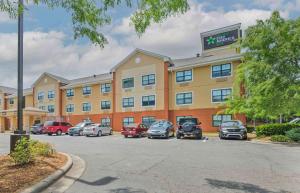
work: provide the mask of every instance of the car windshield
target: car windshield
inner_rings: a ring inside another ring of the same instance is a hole
[[[220,125],[224,127],[237,126],[239,125],[239,122],[237,121],[227,121],[229,122],[224,122]]]
[[[78,123],[78,124],[74,126],[76,127],[84,127],[85,125],[85,123],[83,122],[82,123]]]
[[[54,122],[52,121],[46,121],[44,124],[44,126],[53,126],[54,124]]]
[[[182,125],[188,123],[189,124],[193,124],[197,125],[197,119],[195,118],[191,118],[189,119],[180,119],[179,124],[180,125]]]
[[[163,128],[166,124],[166,122],[164,121],[158,121],[154,123],[153,123],[151,127],[157,129],[161,128],[162,130]]]
[[[135,123],[130,123],[132,124],[129,124],[125,127],[137,127],[139,125]]]

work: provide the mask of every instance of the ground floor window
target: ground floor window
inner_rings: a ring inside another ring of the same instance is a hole
[[[228,114],[220,114],[218,115],[213,115],[213,127],[217,127],[221,125],[220,124],[224,121],[227,121],[232,120],[232,115]]]
[[[123,119],[123,126],[127,126],[127,125],[135,123],[134,122],[134,118],[132,117],[126,117],[124,118]]]
[[[142,123],[145,125],[149,127],[155,122],[155,117],[153,116],[146,116],[142,117]]]
[[[101,121],[101,125],[108,126],[112,125],[111,124],[111,122],[110,118],[102,118]]]
[[[192,118],[192,116],[176,116],[176,123],[179,123],[180,119],[183,118]]]
[[[49,105],[48,108],[48,112],[50,113],[54,113],[55,109],[54,105]]]

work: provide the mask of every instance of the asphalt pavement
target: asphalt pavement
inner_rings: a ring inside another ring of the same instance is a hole
[[[209,138],[205,140],[178,139],[172,138],[167,140],[163,139],[131,138],[126,139],[119,135],[96,137],[42,136],[32,136],[32,138],[53,143],[58,151],[70,153],[80,157],[86,162],[86,169],[82,176],[65,192],[70,193],[99,193],[103,192],[114,193],[207,193],[232,192],[237,193],[241,192],[252,193],[284,193],[289,192],[300,193],[300,146],[293,146],[274,144],[262,144],[236,140],[220,140],[216,138]],[[9,134],[0,134],[0,154],[7,153],[9,149]]]

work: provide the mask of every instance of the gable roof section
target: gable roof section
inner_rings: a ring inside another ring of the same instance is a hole
[[[69,84],[66,85],[61,87],[62,89],[71,88],[84,85],[98,83],[110,80],[112,80],[112,74],[110,73],[103,73],[105,74],[100,74],[86,77],[82,78],[81,78],[70,80]]]
[[[48,76],[56,80],[61,83],[66,84],[68,84],[70,81],[66,79],[56,75],[50,74],[52,73],[45,72],[33,83],[32,87],[34,87],[44,76]]]
[[[161,59],[164,61],[171,61],[171,58],[167,56],[162,55],[152,52],[137,48],[127,56],[120,62],[111,69],[111,72],[114,72],[116,69],[127,61],[133,56],[138,53],[142,53],[143,54],[154,57]]]
[[[6,94],[13,94],[17,92],[17,89],[9,87],[0,86],[0,91],[1,91]]]

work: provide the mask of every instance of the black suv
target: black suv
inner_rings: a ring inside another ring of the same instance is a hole
[[[202,139],[202,129],[200,126],[201,122],[199,122],[197,118],[180,118],[178,128],[176,134],[177,139],[179,139],[182,137],[188,136],[192,136],[196,138],[197,139]]]

